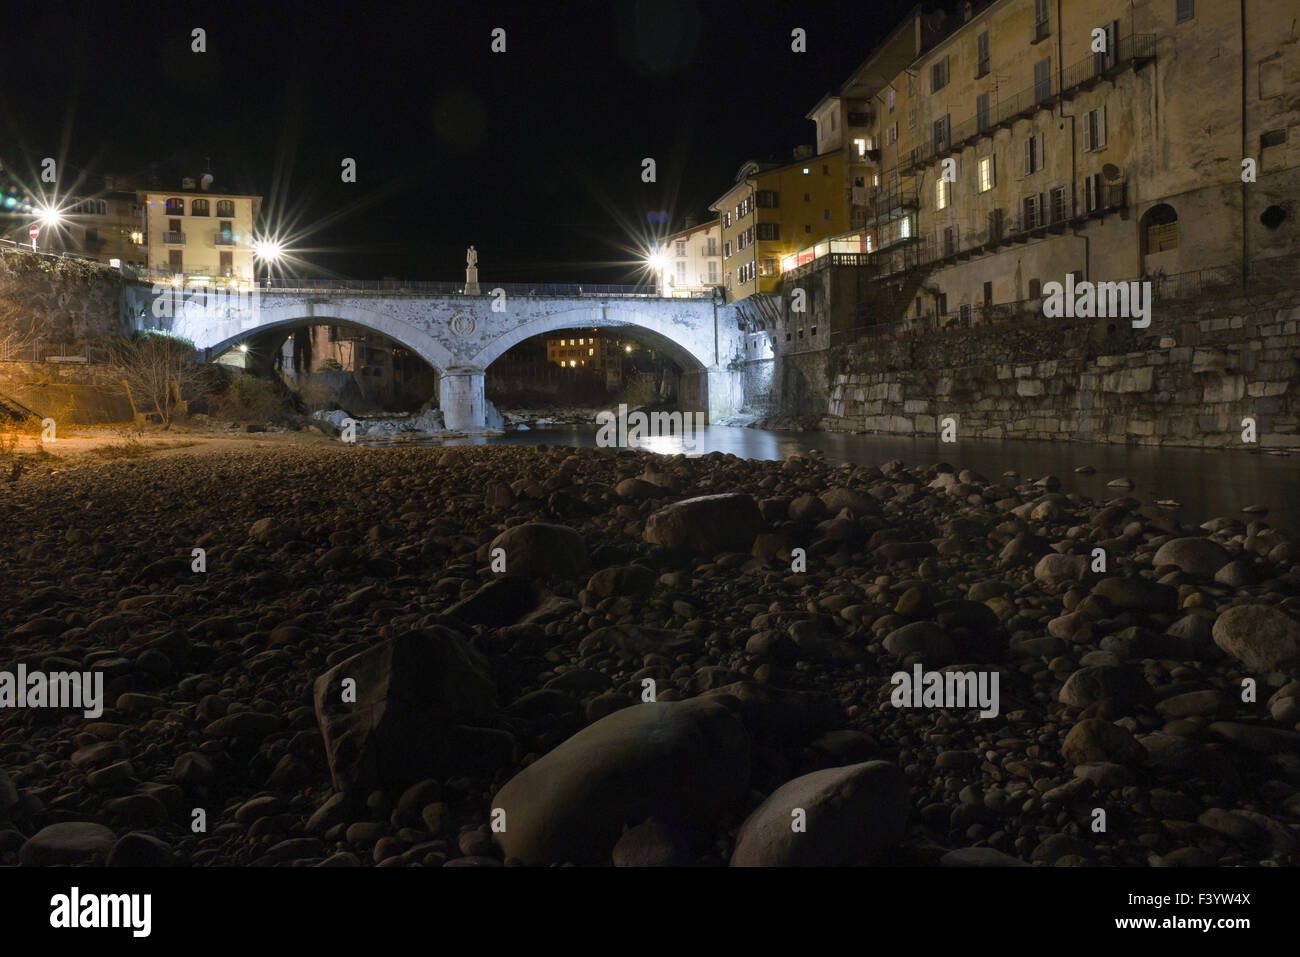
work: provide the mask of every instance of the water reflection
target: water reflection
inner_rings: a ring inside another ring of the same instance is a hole
[[[996,481],[1009,469],[1027,478],[1053,474],[1061,479],[1063,492],[1078,492],[1095,500],[1131,496],[1155,509],[1157,500],[1176,500],[1182,507],[1168,509],[1185,523],[1193,525],[1220,514],[1250,519],[1239,511],[1246,506],[1260,504],[1270,508],[1265,521],[1291,534],[1300,534],[1300,481],[1297,477],[1297,458],[1219,450],[1169,449],[1102,444],[972,439],[946,445],[937,439],[822,432],[797,433],[709,425],[691,436],[674,435],[639,439],[632,446],[655,453],[698,455],[716,451],[753,459],[776,460],[820,448],[828,462],[879,465],[895,458],[919,466],[944,461],[958,468],[971,468]],[[492,438],[476,437],[420,444],[471,445],[475,444],[595,446],[596,426],[571,425],[535,429]],[[1108,488],[1107,482],[1123,476],[1133,481],[1134,489]],[[1075,474],[1073,469],[1087,465],[1097,469],[1093,475]]]

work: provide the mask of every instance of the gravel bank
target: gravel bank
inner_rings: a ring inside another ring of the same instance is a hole
[[[1257,865],[1295,863],[1300,818],[1300,548],[1252,516],[1228,516],[1191,528],[1121,497],[1097,503],[1059,493],[1054,477],[1022,482],[935,466],[830,467],[807,456],[780,462],[522,446],[380,449],[267,445],[23,474],[0,495],[0,670],[102,671],[104,713],[0,707],[0,863],[456,866],[619,864]],[[891,676],[915,667],[997,677],[997,715],[967,706],[899,707]],[[193,571],[193,548],[205,549],[206,571]]]

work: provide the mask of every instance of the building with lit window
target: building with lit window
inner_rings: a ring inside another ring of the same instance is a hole
[[[603,379],[607,387],[616,388],[621,384],[624,357],[635,350],[635,343],[609,334],[606,330],[592,329],[563,330],[560,337],[546,339],[546,362],[574,371],[589,373]]]
[[[841,158],[839,149],[818,155],[811,145],[795,149],[794,162],[786,164],[748,162],[739,169],[733,185],[708,208],[718,214],[721,234],[723,283],[729,301],[738,301],[759,292],[772,292],[779,277],[780,259],[812,242],[847,230],[847,210],[840,194],[842,186]]]
[[[697,224],[688,218],[686,228],[667,237],[662,244],[662,263],[656,277],[660,295],[674,297],[710,295],[714,289],[722,286],[721,228],[717,219]]]
[[[146,268],[153,277],[182,276],[186,278],[227,278],[250,280],[254,278],[253,246],[255,225],[260,213],[262,198],[258,196],[214,192],[205,184],[185,179],[180,190],[146,190],[139,193],[143,209],[146,246]]]
[[[828,282],[811,278],[829,266],[859,270],[853,310],[837,310],[833,328],[826,314],[787,315],[786,337],[793,343],[804,324],[847,334],[851,327],[897,321],[925,325],[992,321],[1040,309],[1043,285],[1074,280],[1177,282],[1180,275],[1269,269],[1300,252],[1294,197],[1300,194],[1300,100],[1292,94],[1300,77],[1300,44],[1277,27],[1276,5],[1266,0],[1232,4],[1185,0],[992,0],[962,5],[954,14],[915,8],[833,95],[813,108],[820,150],[836,143],[831,122],[840,130],[846,159],[848,232],[803,247],[782,260],[782,291],[817,286],[822,306],[831,307]]]

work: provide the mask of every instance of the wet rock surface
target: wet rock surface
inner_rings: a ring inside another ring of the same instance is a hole
[[[918,864],[940,866],[1132,866],[1292,864],[1300,839],[1300,571],[1295,544],[1257,517],[1226,516],[1193,528],[1123,497],[1091,502],[1050,481],[896,462],[830,467],[813,454],[775,462],[520,446],[423,448],[286,447],[115,463],[22,478],[0,503],[0,671],[93,671],[104,675],[103,713],[0,706],[0,864],[359,866]],[[1000,707],[989,718],[975,704],[897,707],[892,675],[925,672],[996,675]]]

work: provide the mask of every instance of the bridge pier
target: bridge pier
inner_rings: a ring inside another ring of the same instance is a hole
[[[726,368],[711,367],[707,371],[708,393],[708,418],[712,421],[735,414],[744,406],[744,397],[743,372]]]
[[[700,413],[709,422],[734,414],[743,406],[743,374],[727,368],[715,367],[706,367],[697,369],[683,369],[679,381],[679,405],[682,411]]]
[[[464,431],[482,430],[486,428],[486,412],[484,384],[485,380],[485,369],[471,366],[454,366],[443,370],[439,377],[439,406],[443,413],[445,425],[449,430]]]

